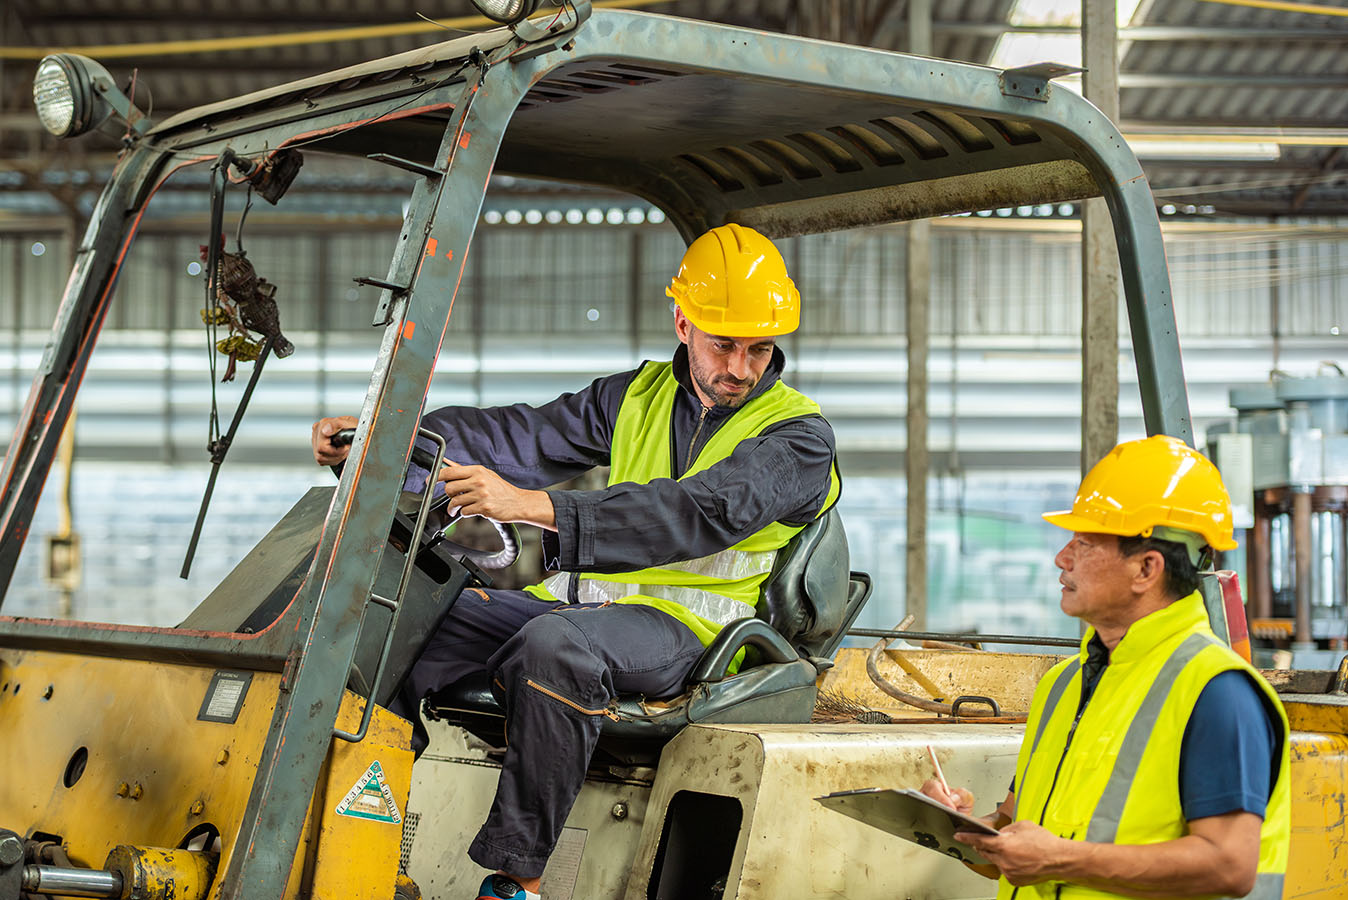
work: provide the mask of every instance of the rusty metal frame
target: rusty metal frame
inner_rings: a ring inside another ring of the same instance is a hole
[[[470,37],[175,117],[152,132],[117,167],[81,243],[77,262],[0,480],[0,586],[7,585],[114,288],[118,267],[154,188],[177,164],[214,157],[227,145],[244,155],[320,141],[329,150],[364,155],[392,150],[420,172],[381,298],[384,333],[353,448],[329,512],[309,577],[279,623],[256,636],[0,618],[0,648],[48,647],[74,652],[218,664],[284,671],[281,695],[245,817],[223,874],[223,898],[281,897],[329,740],[370,589],[492,169],[609,185],[647,197],[666,211],[685,237],[730,220],[755,225],[775,236],[977,209],[1103,194],[1115,223],[1147,429],[1193,441],[1158,218],[1141,168],[1116,129],[1083,98],[1057,91],[1047,102],[1005,95],[997,70],[634,12],[599,11],[573,35],[525,46],[505,32]],[[972,125],[973,133],[942,132],[932,153],[896,154],[849,129],[849,116],[877,135],[875,119],[915,122],[923,112]],[[789,111],[815,116],[820,131],[787,131],[808,171],[797,178],[754,149],[746,117],[764,99],[798,98],[796,106],[761,110],[763,139],[777,140],[783,129],[813,129]],[[685,125],[684,143],[662,158],[656,151],[673,120]],[[601,150],[606,128],[629,127],[631,147]],[[639,122],[614,118],[614,109],[645,109]],[[687,108],[652,102],[659,90]],[[748,167],[707,169],[706,159]]]

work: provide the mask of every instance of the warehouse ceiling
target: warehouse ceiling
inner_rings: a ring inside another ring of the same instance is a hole
[[[1177,215],[1319,216],[1348,214],[1348,0],[1292,4],[1255,0],[1140,0],[1120,30],[1120,125],[1140,155],[1163,213]],[[54,0],[5,0],[0,6],[0,215],[83,214],[110,166],[115,143],[100,136],[60,143],[41,130],[31,105],[31,74],[43,52],[71,48],[100,60],[157,122],[181,110],[445,39],[456,34],[419,16],[474,30],[486,27],[467,0]],[[1079,62],[1079,14],[1074,0],[946,0],[934,3],[933,56],[1004,67],[1035,61]],[[899,50],[908,46],[908,3],[899,0],[619,0],[611,5]]]

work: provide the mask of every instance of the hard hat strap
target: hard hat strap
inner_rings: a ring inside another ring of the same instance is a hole
[[[1201,534],[1168,526],[1158,525],[1152,529],[1151,537],[1184,545],[1187,549],[1190,560],[1197,567],[1202,567],[1203,551],[1208,545],[1206,538]]]

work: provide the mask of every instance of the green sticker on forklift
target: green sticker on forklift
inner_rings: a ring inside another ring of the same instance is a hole
[[[400,823],[402,819],[379,762],[374,761],[336,807],[336,814],[380,822],[394,824]]]

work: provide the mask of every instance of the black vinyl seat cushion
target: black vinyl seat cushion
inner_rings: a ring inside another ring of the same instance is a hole
[[[835,508],[805,528],[778,554],[777,562],[761,590],[755,616],[737,620],[724,627],[692,669],[683,694],[669,701],[649,702],[640,696],[619,696],[610,707],[618,719],[604,719],[596,760],[629,765],[653,765],[664,745],[690,723],[807,723],[814,711],[817,676],[827,666],[871,592],[871,580],[865,573],[849,572],[846,538]],[[462,680],[425,699],[426,716],[460,726],[494,746],[504,745],[504,714],[498,697],[494,695],[486,672]],[[747,653],[738,674],[727,675],[728,666],[742,648]]]

